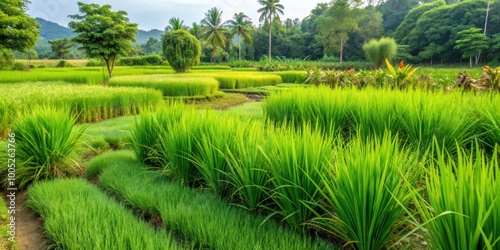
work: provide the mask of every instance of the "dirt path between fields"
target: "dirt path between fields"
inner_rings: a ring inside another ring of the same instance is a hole
[[[25,191],[16,193],[15,221],[16,223],[16,238],[17,244],[21,250],[41,250],[47,248],[46,241],[43,237],[43,223],[41,219],[31,210],[27,207],[26,203],[27,199],[27,194]],[[6,196],[6,193],[2,193],[2,196],[8,205],[8,200],[5,200]]]

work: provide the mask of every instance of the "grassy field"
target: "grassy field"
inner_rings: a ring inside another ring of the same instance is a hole
[[[424,73],[439,81],[439,87],[431,91],[385,87],[343,88],[338,85],[317,86],[302,83],[307,76],[305,71],[273,72],[240,71],[223,66],[201,66],[184,75],[176,74],[167,66],[146,66],[142,67],[117,67],[109,86],[101,86],[106,80],[100,67],[54,69],[46,68],[24,72],[2,71],[5,81],[0,87],[0,132],[5,135],[14,124],[28,123],[32,128],[16,133],[30,134],[43,141],[32,145],[33,152],[45,152],[49,145],[61,145],[62,129],[53,129],[58,121],[46,122],[40,117],[41,110],[66,108],[79,124],[64,129],[66,137],[79,137],[78,146],[72,148],[72,163],[85,167],[85,178],[38,180],[29,189],[29,206],[44,219],[45,237],[54,248],[75,249],[257,249],[334,249],[341,246],[362,249],[406,248],[411,249],[498,249],[500,245],[500,209],[500,184],[498,162],[500,155],[499,97],[495,92],[469,93],[458,90],[445,94],[444,86],[453,84],[458,73],[465,69],[420,68],[416,74]],[[367,72],[324,71],[331,76],[369,77]],[[171,101],[171,96],[190,96],[205,96],[187,104]],[[205,97],[220,88],[232,90],[217,98]],[[263,96],[263,101],[250,101],[243,93]],[[0,165],[7,166],[8,155],[0,152]],[[482,70],[467,70],[474,77],[482,76]],[[45,169],[57,172],[58,163]],[[6,148],[6,139],[0,139],[0,148]]]

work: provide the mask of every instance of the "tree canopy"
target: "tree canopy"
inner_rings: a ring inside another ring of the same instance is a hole
[[[37,41],[39,33],[38,29],[40,26],[35,19],[30,17],[25,13],[27,1],[21,0],[2,0],[0,3],[0,49],[5,49],[21,51],[34,47]]]
[[[101,58],[105,61],[108,71],[111,78],[113,70],[117,57],[127,55],[127,53],[133,49],[132,42],[134,42],[138,29],[137,24],[131,23],[127,17],[127,12],[123,11],[112,12],[110,5],[86,4],[78,1],[79,10],[82,15],[70,15],[69,17],[79,21],[73,21],[69,23],[69,27],[73,29],[77,36],[73,38],[74,41],[81,44],[87,55],[92,58]]]
[[[272,58],[272,29],[273,25],[272,25],[274,21],[280,21],[280,14],[284,16],[284,11],[285,7],[281,4],[280,5],[280,0],[258,0],[258,3],[263,6],[262,8],[258,9],[258,13],[262,13],[258,21],[262,22],[266,19],[269,24],[269,46],[268,57],[270,61]]]

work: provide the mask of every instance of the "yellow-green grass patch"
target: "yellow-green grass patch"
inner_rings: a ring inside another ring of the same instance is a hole
[[[72,114],[76,116],[78,122],[93,122],[119,116],[136,114],[145,109],[153,109],[164,103],[160,92],[154,90],[138,88],[113,88],[102,86],[72,85],[60,83],[35,83],[13,84],[0,84],[0,136],[5,134],[13,122],[21,116],[35,107],[46,106],[61,108],[65,107],[70,109]]]
[[[210,77],[179,77],[176,75],[135,75],[131,76],[121,76],[110,79],[109,84],[111,86],[125,86],[153,88],[161,91],[164,96],[205,96],[215,94],[218,90],[218,81]]]

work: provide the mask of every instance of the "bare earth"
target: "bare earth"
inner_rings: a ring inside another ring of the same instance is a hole
[[[21,250],[37,250],[46,249],[46,243],[43,237],[43,224],[41,219],[32,211],[26,206],[27,194],[26,192],[20,192],[16,194],[16,239]],[[6,194],[2,194],[2,196],[5,200]]]

